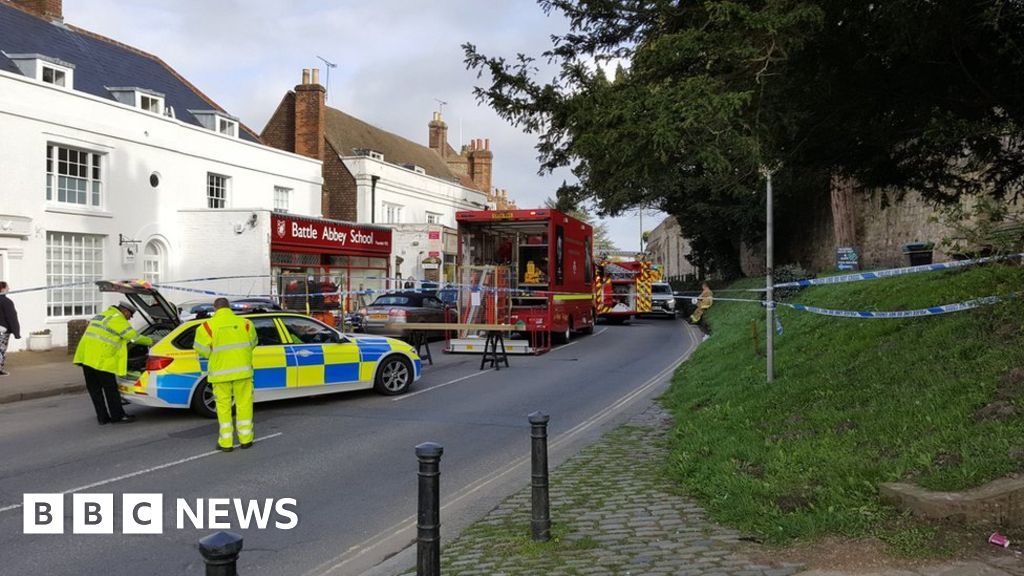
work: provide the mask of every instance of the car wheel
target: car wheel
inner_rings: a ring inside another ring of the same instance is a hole
[[[413,366],[409,360],[402,356],[393,355],[382,360],[377,370],[375,381],[375,389],[380,393],[386,395],[398,395],[407,392],[414,378]]]
[[[206,418],[217,418],[216,408],[216,404],[212,385],[204,378],[196,387],[191,400],[191,409],[197,414]]]

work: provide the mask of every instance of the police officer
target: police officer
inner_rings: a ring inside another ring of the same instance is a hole
[[[100,425],[111,423],[129,423],[135,420],[134,416],[125,414],[120,393],[117,386],[116,377],[127,374],[128,342],[136,343],[147,346],[153,346],[152,339],[137,332],[129,322],[135,312],[134,306],[125,300],[92,318],[76,350],[73,363],[82,366],[88,391]]]
[[[219,425],[218,450],[231,453],[233,446],[234,428],[232,420],[232,399],[235,407],[237,430],[241,449],[251,448],[254,439],[253,418],[253,373],[252,360],[253,350],[257,344],[257,338],[253,324],[249,320],[235,316],[226,298],[217,298],[214,303],[214,315],[197,328],[193,348],[203,357],[208,359],[207,378],[213,388]]]

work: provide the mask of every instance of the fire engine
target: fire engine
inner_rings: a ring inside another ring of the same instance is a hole
[[[457,213],[459,252],[458,263],[460,323],[508,324],[516,327],[517,337],[505,341],[508,353],[538,353],[550,349],[552,342],[567,342],[574,332],[593,333],[595,318],[593,291],[594,282],[593,233],[591,226],[559,211],[548,209],[498,211],[463,211]],[[478,334],[463,332],[449,341],[449,352],[479,352],[483,350],[483,341]]]
[[[656,274],[650,262],[641,254],[632,259],[604,257],[597,267],[595,283],[595,305],[598,316],[610,323],[621,324],[627,322],[636,315],[651,312],[651,286]]]

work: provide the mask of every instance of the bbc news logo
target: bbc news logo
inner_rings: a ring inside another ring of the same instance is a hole
[[[191,528],[200,529],[229,529],[233,528],[266,530],[271,527],[281,530],[290,530],[298,527],[297,502],[294,498],[245,500],[237,498],[199,498],[192,501],[179,497],[175,502],[175,528],[179,530]],[[114,494],[96,494],[74,493],[71,499],[71,534],[114,534],[116,513]],[[120,534],[162,534],[164,530],[164,496],[160,494],[126,493],[120,497]],[[65,494],[23,494],[23,534],[65,534]]]

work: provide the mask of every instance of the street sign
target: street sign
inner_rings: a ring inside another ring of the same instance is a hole
[[[859,255],[854,247],[838,247],[836,251],[836,265],[838,270],[842,271],[859,269]]]

